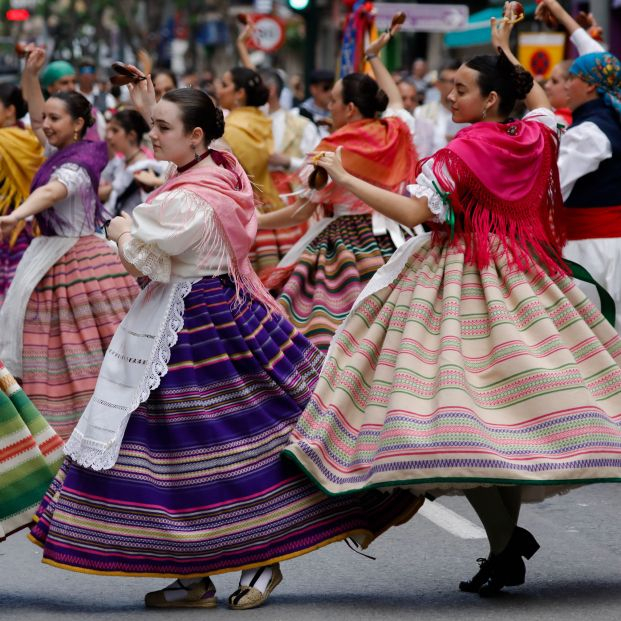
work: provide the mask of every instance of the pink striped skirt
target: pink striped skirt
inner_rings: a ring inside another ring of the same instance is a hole
[[[63,439],[68,438],[89,400],[94,388],[105,351],[117,327],[130,307],[139,290],[136,280],[127,273],[114,250],[101,237],[89,236],[80,239],[47,273],[34,290],[26,309],[23,339],[23,385],[26,392],[48,422]]]

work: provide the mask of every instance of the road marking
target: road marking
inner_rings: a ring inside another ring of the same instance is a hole
[[[464,539],[486,539],[486,534],[484,530],[460,515],[444,506],[437,501],[432,502],[426,501],[418,513],[440,527],[457,537]]]

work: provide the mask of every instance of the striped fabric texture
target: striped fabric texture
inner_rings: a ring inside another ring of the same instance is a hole
[[[323,357],[282,317],[269,316],[261,304],[248,301],[236,307],[234,286],[226,276],[199,280],[185,300],[184,325],[159,388],[131,416],[116,465],[111,470],[94,472],[66,462],[40,506],[31,538],[44,547],[44,562],[80,572],[145,576],[202,576],[275,562],[302,554],[349,535],[359,535],[366,543],[391,525],[411,517],[421,502],[405,490],[388,495],[373,491],[345,499],[332,499],[322,493],[291,463],[282,459],[280,454],[297,419],[311,395]]]
[[[26,222],[26,225],[18,236],[13,245],[9,245],[8,241],[0,241],[0,306],[2,305],[7,291],[13,279],[18,265],[32,238],[32,233],[30,224]]]
[[[292,436],[292,445],[286,450],[325,491],[336,494],[400,484],[416,492],[459,489],[485,484],[523,484],[525,500],[535,500],[558,492],[561,486],[621,480],[621,338],[567,276],[550,277],[533,262],[526,273],[508,269],[504,248],[492,238],[492,263],[482,271],[464,262],[463,248],[424,244],[411,258],[393,284],[368,297],[351,316],[334,345],[311,400]]]
[[[358,295],[377,270],[384,265],[396,248],[388,235],[375,236],[372,230],[370,214],[339,217],[331,224],[306,248],[292,274],[284,285],[278,300],[292,323],[321,351],[326,352],[337,328],[350,311]]]
[[[308,221],[290,227],[271,230],[263,229],[257,231],[255,242],[250,254],[250,258],[254,268],[261,279],[265,281],[280,261],[292,247],[308,230]],[[272,171],[270,174],[273,182],[278,192],[284,195],[291,193],[294,189],[291,184],[290,175],[282,171]],[[285,202],[287,206],[295,203],[295,197],[290,197]],[[272,207],[266,211],[273,211]]]
[[[32,521],[33,514],[61,464],[63,456],[62,451],[63,442],[42,417],[4,365],[0,361],[0,540],[17,530],[26,526]]]
[[[96,236],[87,236],[80,239],[48,272],[35,289],[28,303],[24,324],[23,347],[23,387],[41,413],[63,439],[67,439],[88,402],[93,391],[105,351],[118,325],[123,319],[139,289],[135,279],[127,273],[114,250],[102,239]]]

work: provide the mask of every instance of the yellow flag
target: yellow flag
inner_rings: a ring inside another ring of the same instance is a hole
[[[518,36],[518,59],[523,66],[536,77],[541,76],[547,79],[549,77],[553,67],[564,59],[565,43],[566,34],[562,33],[557,33],[521,32]]]

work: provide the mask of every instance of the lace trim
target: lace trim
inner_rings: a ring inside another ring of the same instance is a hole
[[[171,277],[171,258],[154,243],[146,243],[135,237],[131,237],[130,241],[126,245],[123,250],[123,256],[127,261],[131,263],[144,275],[155,281],[162,282],[169,282]]]
[[[442,198],[433,187],[427,187],[426,183],[421,184],[422,179],[420,174],[416,184],[408,185],[407,190],[411,197],[420,198],[427,198],[429,210],[434,214],[434,221],[440,223],[444,222],[446,219],[447,207]],[[425,178],[425,182],[429,181]]]
[[[184,281],[175,285],[171,303],[168,310],[167,317],[162,323],[161,329],[154,342],[150,358],[150,363],[120,426],[111,442],[102,443],[87,437],[76,428],[65,445],[64,451],[74,462],[83,467],[98,471],[112,468],[116,463],[123,439],[125,430],[131,414],[138,406],[149,398],[151,392],[159,387],[162,379],[167,373],[172,348],[177,343],[179,331],[183,328],[184,322],[185,299],[192,289],[193,281]]]
[[[168,320],[164,327],[164,333],[155,341],[155,355],[140,393],[138,397],[131,407],[133,412],[141,402],[146,401],[152,391],[158,388],[162,379],[167,373],[172,348],[178,342],[178,334],[184,325],[185,297],[191,292],[193,282],[184,281],[176,286]]]

